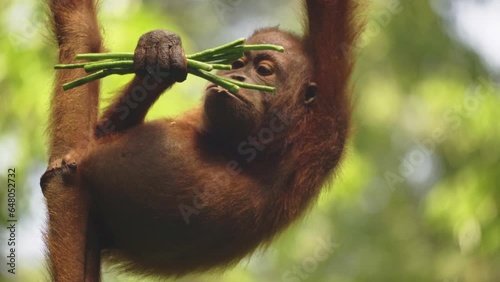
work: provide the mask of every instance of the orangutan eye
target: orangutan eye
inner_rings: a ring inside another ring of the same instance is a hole
[[[274,74],[274,70],[272,66],[268,63],[260,63],[257,67],[257,73],[262,76],[270,76],[270,75]]]
[[[243,59],[239,59],[235,61],[231,64],[232,69],[236,69],[243,68],[245,65],[245,61],[244,63]]]

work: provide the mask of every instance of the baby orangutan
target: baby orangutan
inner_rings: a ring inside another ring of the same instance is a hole
[[[285,47],[285,53],[270,51],[249,51],[232,63],[232,70],[219,71],[218,75],[247,83],[277,87],[276,93],[242,88],[236,95],[215,84],[207,85],[201,106],[178,117],[145,122],[146,113],[164,91],[187,77],[187,65],[180,37],[171,32],[158,30],[147,33],[140,38],[134,55],[135,77],[98,119],[99,84],[95,82],[64,92],[60,85],[83,75],[81,70],[65,70],[58,74],[51,108],[50,143],[51,165],[41,181],[49,208],[49,228],[47,236],[53,279],[57,281],[99,281],[100,256],[126,270],[141,274],[168,277],[201,272],[234,264],[260,246],[270,243],[273,238],[302,215],[313,202],[341,159],[350,126],[349,80],[354,60],[353,47],[361,25],[354,21],[357,4],[352,0],[309,0],[305,2],[308,22],[305,35],[301,37],[277,28],[259,29],[247,40],[248,44],[275,44]],[[100,29],[97,22],[95,3],[91,0],[51,0],[50,4],[59,51],[59,63],[71,63],[76,53],[102,52]]]

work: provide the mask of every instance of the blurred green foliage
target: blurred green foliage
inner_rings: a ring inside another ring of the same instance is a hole
[[[359,48],[359,61],[354,78],[355,127],[348,153],[335,179],[306,218],[289,229],[267,250],[258,252],[224,274],[210,274],[183,279],[179,281],[382,281],[500,281],[500,126],[497,113],[500,105],[498,88],[475,54],[454,38],[448,21],[435,14],[427,1],[374,1],[368,13],[368,27]],[[44,24],[45,17],[42,5],[33,0],[3,2],[0,6],[0,90],[0,183],[5,186],[7,167],[14,167],[18,170],[17,181],[18,219],[27,227],[18,231],[19,245],[22,250],[15,279],[5,274],[0,279],[7,281],[39,281],[47,277],[39,255],[43,246],[29,243],[31,237],[40,237],[41,226],[31,226],[31,220],[44,211],[38,181],[46,162],[45,133],[55,58],[55,45],[51,43]],[[132,51],[140,35],[152,29],[165,28],[181,34],[187,54],[250,34],[256,26],[277,24],[300,32],[297,1],[128,1],[103,1],[101,17],[107,46],[111,51]],[[148,116],[152,119],[185,111],[199,102],[204,80],[190,77],[186,83],[178,84],[160,99]],[[123,85],[130,77],[117,76],[103,80],[103,107],[118,86]],[[104,281],[136,281],[137,277],[118,275],[106,267]],[[6,189],[0,188],[1,225],[6,225]],[[1,267],[5,271],[3,239]],[[30,255],[39,259],[31,264]]]

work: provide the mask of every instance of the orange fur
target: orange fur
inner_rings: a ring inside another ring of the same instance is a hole
[[[249,39],[249,43],[271,43],[285,46],[285,54],[249,51],[244,58],[245,65],[231,71],[219,71],[220,75],[247,82],[277,86],[276,95],[253,90],[242,89],[236,98],[221,90],[207,89],[203,106],[193,110],[178,118],[144,123],[146,113],[162,92],[175,82],[167,77],[155,85],[139,91],[145,84],[144,76],[137,75],[97,122],[98,83],[62,92],[60,84],[82,75],[81,71],[70,70],[58,73],[52,109],[51,138],[51,160],[57,160],[67,154],[78,164],[77,173],[68,179],[50,178],[46,190],[50,219],[49,235],[48,242],[53,271],[58,281],[78,281],[82,277],[90,281],[98,281],[99,273],[95,268],[101,250],[105,258],[122,269],[145,275],[180,276],[190,273],[220,269],[235,263],[258,247],[269,244],[275,236],[303,214],[315,199],[342,157],[350,125],[349,79],[353,66],[353,46],[362,26],[354,20],[358,6],[353,0],[306,0],[308,28],[304,37],[274,28],[259,29]],[[93,1],[53,1],[51,7],[54,17],[55,31],[60,47],[60,63],[68,63],[76,53],[101,51],[101,41]],[[271,65],[272,74],[258,72],[263,61]],[[72,197],[66,190],[57,192],[57,186],[74,186]],[[62,243],[71,244],[69,252],[61,250]],[[264,132],[273,136],[263,141]],[[258,144],[251,140],[256,136],[260,138]],[[316,97],[311,104],[307,97]]]

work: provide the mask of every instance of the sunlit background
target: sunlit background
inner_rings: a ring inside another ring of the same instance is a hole
[[[355,128],[346,158],[331,188],[326,190],[308,216],[288,230],[266,251],[260,251],[225,273],[186,277],[179,281],[416,281],[469,282],[500,281],[500,104],[500,0],[435,0],[409,1],[373,0],[368,13],[368,26],[358,47],[359,59],[354,78]],[[45,133],[56,49],[49,39],[45,24],[44,7],[36,0],[3,0],[0,4],[0,224],[0,281],[44,281],[48,278],[44,265],[42,234],[46,210],[38,182],[47,162]],[[300,1],[186,0],[164,1],[102,0],[100,16],[107,46],[111,51],[132,51],[140,35],[153,29],[168,29],[181,35],[187,54],[250,35],[255,28],[275,25],[302,33]],[[159,100],[149,115],[149,119],[175,115],[199,103],[204,81],[190,76],[185,83],[177,85]],[[17,168],[17,256],[16,275],[7,274],[6,258],[7,252],[7,168]],[[110,77],[103,81],[104,105],[117,88],[131,77]],[[136,277],[118,274],[105,267],[104,281],[136,281]]]

